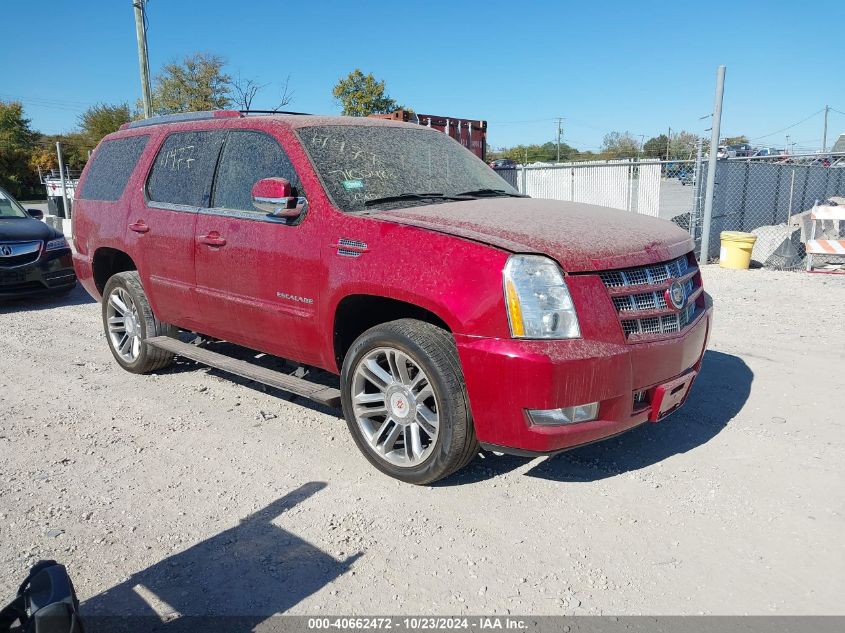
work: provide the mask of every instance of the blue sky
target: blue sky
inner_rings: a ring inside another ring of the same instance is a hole
[[[337,79],[357,67],[387,81],[389,95],[421,112],[489,120],[489,141],[493,147],[553,140],[557,116],[565,117],[564,140],[581,149],[598,149],[604,133],[615,130],[653,136],[671,129],[701,132],[709,125],[698,118],[712,111],[716,66],[728,66],[722,134],[748,134],[757,144],[784,147],[787,133],[799,147],[820,147],[824,104],[831,105],[829,140],[845,132],[845,71],[839,34],[845,21],[845,3],[841,0],[788,1],[640,2],[607,0],[600,2],[398,2],[154,0],[148,1],[150,62],[153,74],[167,61],[204,50],[225,57],[228,72],[270,83],[253,107],[270,107],[287,75],[295,95],[289,109],[319,113],[338,113],[330,92]],[[134,102],[140,94],[132,0],[0,0],[4,29],[0,54],[0,99],[21,99],[35,128],[47,133],[70,131],[84,107],[97,102]],[[783,129],[808,117],[805,123]]]

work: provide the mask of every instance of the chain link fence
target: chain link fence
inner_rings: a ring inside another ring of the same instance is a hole
[[[803,268],[806,253],[804,245],[811,230],[809,213],[815,203],[823,203],[832,197],[845,197],[845,153],[807,156],[721,159],[717,161],[708,260],[719,257],[721,231],[740,231],[754,233],[757,238],[751,258],[761,265],[780,268]],[[700,256],[702,223],[708,163],[705,158],[668,161],[638,160],[522,166],[496,170],[508,183],[529,196],[594,204],[671,220],[694,236]],[[845,222],[829,222],[816,230],[821,239],[845,239]],[[825,257],[815,260],[824,263]]]
[[[708,258],[718,258],[720,245],[719,236],[722,231],[740,231],[754,233],[757,237],[752,254],[752,260],[766,266],[778,268],[803,268],[806,243],[812,227],[809,215],[815,203],[823,204],[832,197],[845,197],[845,155],[808,156],[734,159],[717,161]],[[824,227],[816,227],[821,239],[844,239],[843,228],[839,222],[827,222]],[[700,245],[700,230],[703,208],[702,204],[693,210],[693,233]],[[818,263],[836,263],[836,258],[818,258]],[[703,164],[702,172],[706,173],[707,164]]]

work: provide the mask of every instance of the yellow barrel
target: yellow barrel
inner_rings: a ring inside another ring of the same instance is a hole
[[[750,265],[752,250],[758,236],[751,233],[732,231],[723,231],[720,236],[721,240],[720,259],[720,267],[731,269],[748,269]]]

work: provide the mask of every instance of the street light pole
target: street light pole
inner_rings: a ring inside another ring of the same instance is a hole
[[[709,258],[709,249],[710,231],[714,193],[717,161],[717,150],[719,141],[725,76],[726,69],[724,65],[719,65],[717,75],[712,127],[705,195],[704,211],[702,221],[702,233],[700,261],[706,264]]]
[[[824,119],[823,138],[822,153],[825,153],[827,149],[827,142],[828,120],[828,114],[830,109],[830,105],[826,105],[824,111]]]
[[[561,131],[561,127],[563,119],[559,117],[557,120],[557,163],[561,162],[560,161],[560,153]]]
[[[146,0],[132,0],[135,16],[136,32],[143,106],[144,114],[144,118],[148,118],[152,116],[152,104],[147,45],[145,13],[145,4]]]

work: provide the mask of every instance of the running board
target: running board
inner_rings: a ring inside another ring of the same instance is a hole
[[[145,343],[157,348],[171,352],[177,355],[234,375],[305,397],[333,408],[341,408],[341,398],[339,389],[315,383],[237,359],[166,336],[159,336],[145,339]]]

